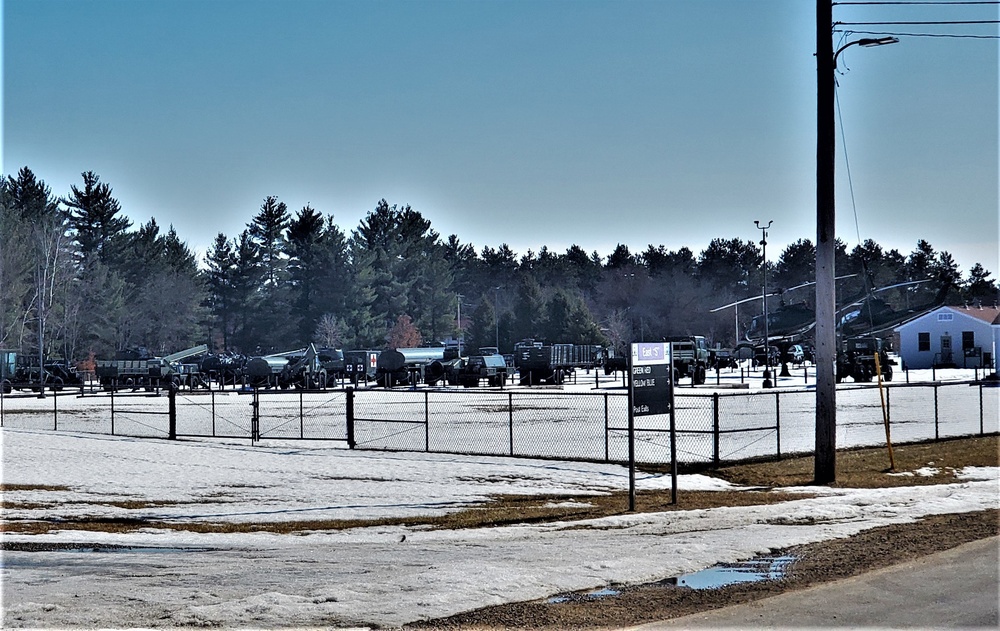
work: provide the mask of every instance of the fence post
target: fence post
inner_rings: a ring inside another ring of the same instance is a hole
[[[891,391],[890,387],[886,386],[885,390],[886,402],[886,423],[891,425],[891,397],[890,395]]]
[[[53,391],[53,412],[54,428],[53,426],[54,431],[58,431],[58,411],[57,406],[58,396],[54,389]]]
[[[719,466],[720,462],[720,395],[716,391],[713,395],[713,462],[715,466]]]
[[[259,388],[254,386],[251,405],[252,409],[251,426],[251,442],[253,443],[259,440]]]
[[[430,453],[429,442],[429,392],[425,390],[424,393],[425,404],[424,408],[425,414],[424,422],[425,426],[425,451]]]
[[[355,434],[355,390],[351,387],[346,387],[346,403],[345,407],[346,419],[347,442],[349,449],[355,449],[356,445]]]
[[[299,390],[300,400],[300,439],[304,438],[304,390]]]
[[[168,387],[168,440],[176,440],[177,436],[176,425],[177,418],[176,413],[176,401],[177,387],[172,381]]]
[[[604,393],[604,420],[605,452],[605,462],[609,462],[609,401],[608,394]]]
[[[775,414],[776,444],[777,458],[781,459],[780,427],[780,392],[775,392]]]
[[[935,381],[934,386],[934,414],[935,436],[935,440],[939,440],[939,415],[938,392],[939,385]]]
[[[980,431],[980,436],[984,435],[984,416],[983,393],[983,385],[980,381],[979,386],[979,409]]]
[[[216,414],[215,405],[216,393],[214,390],[210,390],[211,402],[211,417],[212,437],[215,437],[216,433]]]
[[[113,379],[111,383],[111,435],[115,435],[115,394],[117,387],[117,379]]]
[[[513,417],[513,394],[508,391],[508,423],[509,445],[509,452],[512,457],[514,454],[514,440]]]

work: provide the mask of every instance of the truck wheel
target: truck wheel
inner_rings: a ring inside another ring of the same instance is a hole
[[[695,371],[693,381],[695,385],[702,385],[706,383],[706,368],[703,366],[698,366]]]

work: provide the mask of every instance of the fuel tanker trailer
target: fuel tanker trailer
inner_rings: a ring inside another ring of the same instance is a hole
[[[377,383],[385,387],[392,387],[396,385],[414,385],[424,381],[426,367],[433,362],[440,362],[457,358],[457,348],[453,349],[449,347],[426,347],[424,348],[405,348],[382,351],[377,358],[376,375]]]

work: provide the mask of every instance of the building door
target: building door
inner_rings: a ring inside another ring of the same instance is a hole
[[[942,335],[940,338],[940,364],[954,364],[952,345],[952,337],[949,335]]]

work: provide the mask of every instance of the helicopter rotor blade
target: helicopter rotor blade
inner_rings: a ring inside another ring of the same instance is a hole
[[[737,301],[712,309],[708,312],[712,313],[742,304],[759,300],[762,300],[762,296],[755,296]],[[786,289],[779,289],[766,295],[769,296],[782,295],[783,293],[809,286],[814,285],[816,281],[811,281]],[[840,280],[857,276],[857,274],[851,274],[847,275],[839,276],[834,280]]]

